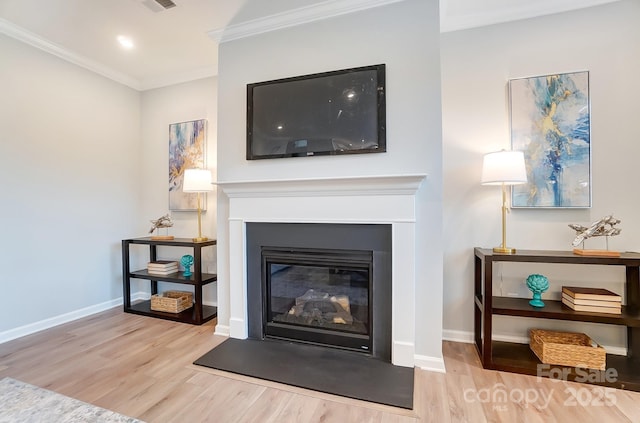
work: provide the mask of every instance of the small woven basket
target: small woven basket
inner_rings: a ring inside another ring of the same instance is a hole
[[[177,291],[166,291],[160,294],[155,294],[151,296],[151,310],[156,311],[160,311],[174,313],[179,313],[193,306],[193,295],[191,292]]]
[[[606,364],[606,350],[601,346],[590,339],[586,334],[580,333],[551,331],[539,329],[530,329],[530,347],[542,363],[566,366],[605,370]]]

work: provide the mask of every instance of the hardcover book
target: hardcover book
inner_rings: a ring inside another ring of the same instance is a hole
[[[179,269],[177,262],[173,262],[175,263],[164,265],[156,265],[149,263],[147,266],[147,270],[150,272],[158,273],[159,272],[168,272],[170,273],[177,272]]]
[[[162,266],[158,266],[148,265],[147,267],[148,269],[161,270],[177,269],[179,265],[175,264],[173,265]]]
[[[603,288],[570,287],[566,286],[562,286],[562,292],[575,299],[583,299],[611,301],[621,302],[621,296],[615,293]]]
[[[174,260],[158,260],[154,261],[148,262],[148,267],[160,267],[177,266],[178,262]]]
[[[611,314],[621,314],[621,307],[608,307],[596,306],[580,305],[574,304],[563,298],[562,303],[568,307],[576,311],[591,312]]]
[[[586,299],[574,298],[563,292],[562,296],[562,300],[566,300],[572,304],[579,305],[591,306],[608,307],[615,307],[620,308],[622,303],[618,301],[596,300]]]
[[[177,267],[176,269],[166,270],[156,270],[148,269],[147,272],[148,274],[153,275],[162,275],[164,276],[179,272],[178,271]]]

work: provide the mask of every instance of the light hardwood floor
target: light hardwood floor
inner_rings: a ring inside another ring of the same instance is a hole
[[[0,345],[0,378],[10,377],[149,422],[287,422],[474,422],[640,422],[640,393],[617,390],[606,391],[597,387],[482,369],[473,345],[448,342],[442,343],[447,374],[416,370],[414,410],[406,410],[343,398],[194,366],[192,362],[225,339],[213,335],[214,321],[199,327],[124,313],[118,308],[82,319]]]

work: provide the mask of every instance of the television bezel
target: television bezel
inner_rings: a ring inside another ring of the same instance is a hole
[[[292,157],[301,157],[335,155],[378,153],[386,152],[386,69],[385,64],[372,65],[338,70],[310,74],[266,81],[247,84],[247,88],[246,153],[246,159],[251,160]],[[377,148],[356,149],[350,150],[309,152],[305,154],[268,154],[262,155],[254,154],[252,149],[253,143],[253,116],[254,112],[253,99],[253,88],[261,86],[279,84],[304,80],[314,79],[359,72],[376,70],[377,78]]]

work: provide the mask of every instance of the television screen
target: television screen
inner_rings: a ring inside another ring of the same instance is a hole
[[[385,65],[382,64],[256,83],[247,85],[247,160],[270,158],[381,152],[386,152],[385,115]]]

